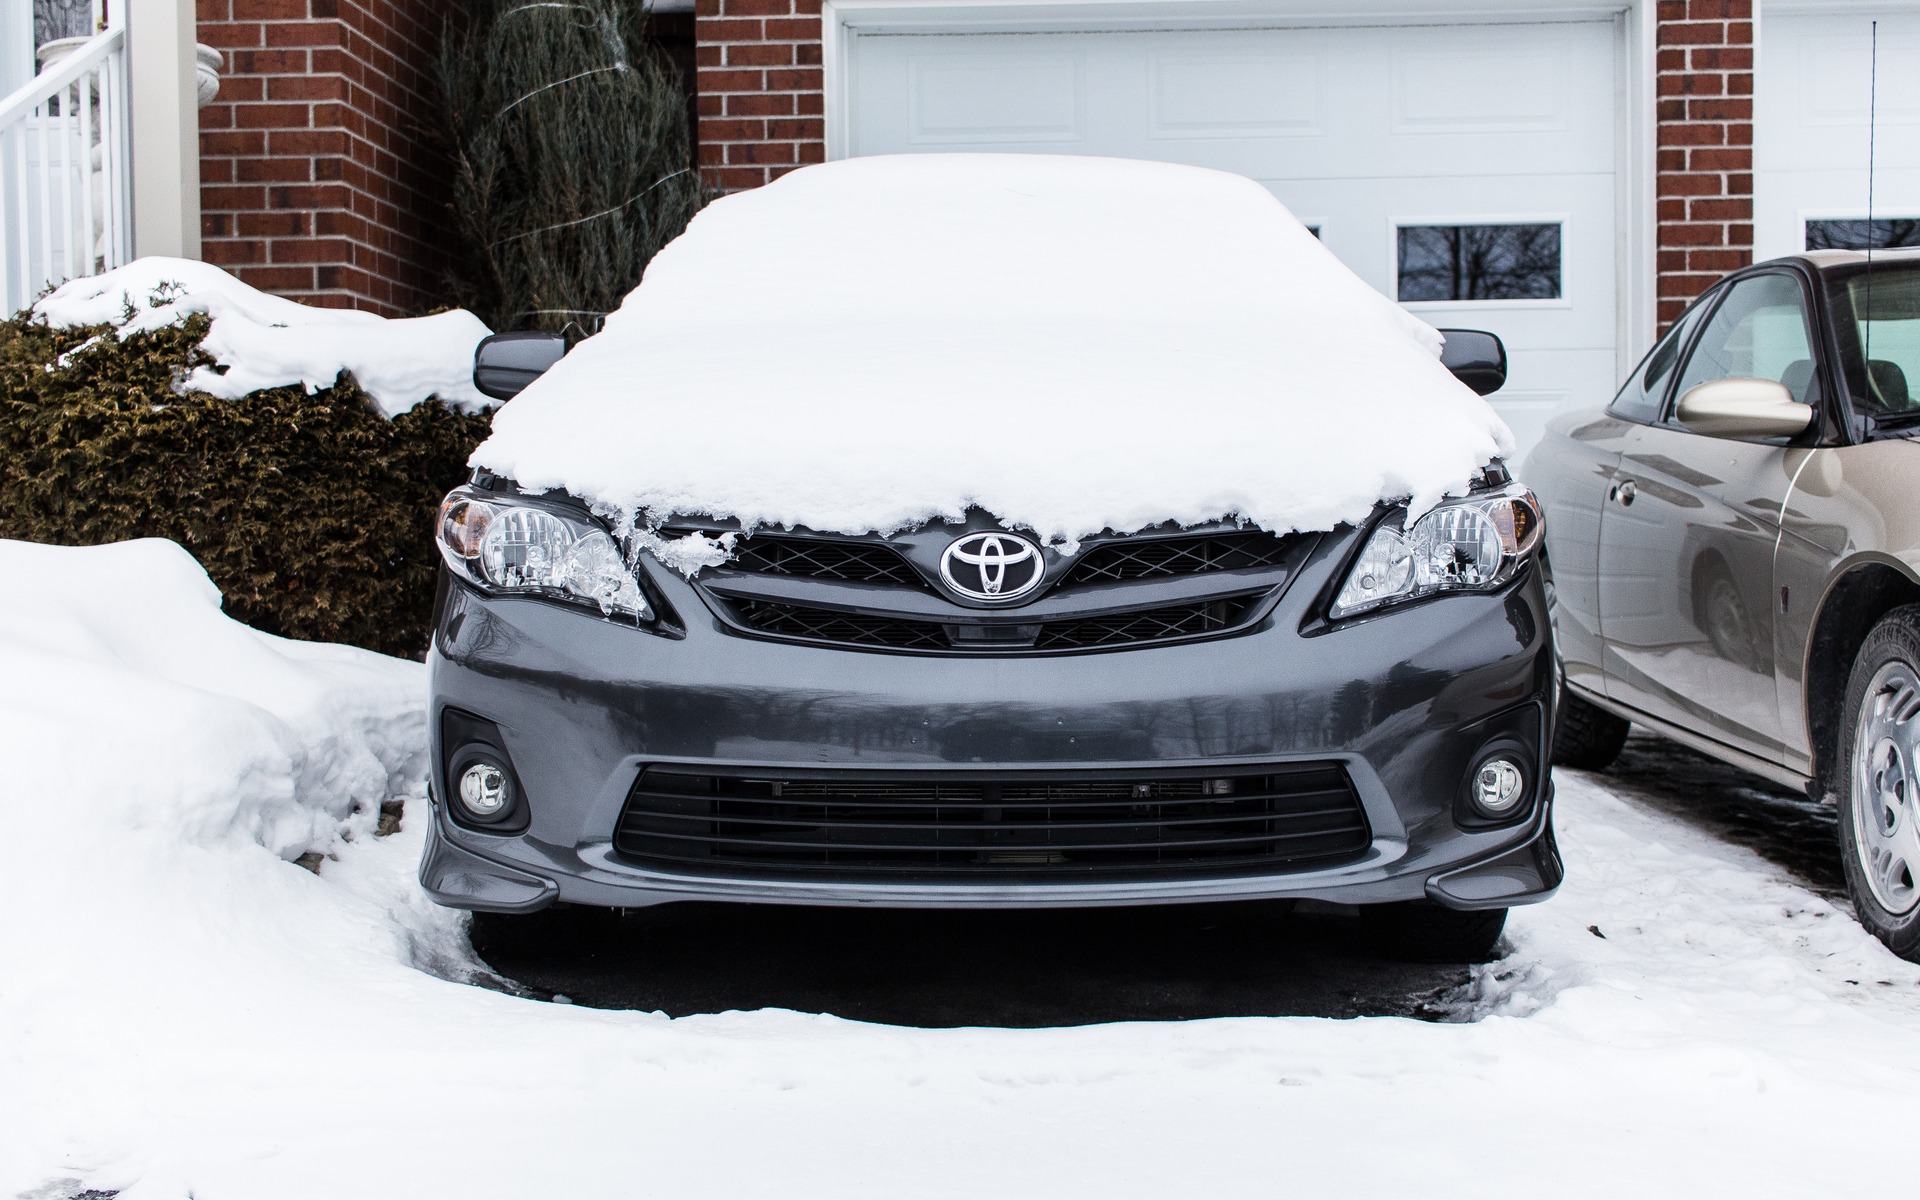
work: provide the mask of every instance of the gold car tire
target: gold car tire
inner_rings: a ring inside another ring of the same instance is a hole
[[[1902,958],[1920,962],[1920,605],[1910,605],[1892,611],[1873,628],[1857,656],[1848,684],[1837,762],[1844,764],[1845,776],[1837,798],[1840,847],[1849,891],[1860,923]]]

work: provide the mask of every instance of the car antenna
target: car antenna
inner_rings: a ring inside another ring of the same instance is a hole
[[[1875,241],[1874,208],[1875,158],[1877,123],[1877,19],[1871,22],[1870,63],[1868,186],[1866,234],[1865,302],[1866,316],[1863,354],[1868,397],[1871,402],[1877,391],[1872,369],[1871,340],[1873,321],[1872,267]]]

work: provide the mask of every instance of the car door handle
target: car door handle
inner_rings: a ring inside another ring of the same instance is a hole
[[[1637,494],[1636,484],[1631,480],[1625,480],[1615,486],[1612,492],[1612,498],[1617,499],[1622,506],[1631,506]]]

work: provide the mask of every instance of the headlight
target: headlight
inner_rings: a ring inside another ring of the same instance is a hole
[[[1450,590],[1485,591],[1500,587],[1512,577],[1524,557],[1538,544],[1541,528],[1540,509],[1531,491],[1515,483],[1494,492],[1441,503],[1408,528],[1395,528],[1389,521],[1376,528],[1353,565],[1332,606],[1329,616],[1339,619],[1392,603]]]
[[[606,615],[621,614],[645,621],[654,618],[636,578],[613,538],[599,526],[537,506],[477,497],[459,489],[442,501],[436,536],[444,558],[455,572],[490,591],[531,594],[595,605]]]

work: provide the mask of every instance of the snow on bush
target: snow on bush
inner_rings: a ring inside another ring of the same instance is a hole
[[[424,830],[424,667],[340,647],[281,641],[224,619],[207,579],[178,546],[148,540],[79,550],[0,541],[0,948],[0,1195],[66,1200],[86,1188],[124,1189],[123,1200],[378,1200],[649,1196],[700,1198],[1246,1197],[1737,1196],[1750,1199],[1899,1193],[1912,1182],[1903,1147],[1920,1117],[1920,968],[1893,959],[1841,911],[1752,856],[1609,792],[1598,777],[1562,774],[1560,820],[1569,880],[1559,898],[1513,916],[1511,956],[1480,971],[1449,1022],[1260,1018],[1041,1029],[904,1029],[775,1010],[683,1018],[547,1004],[456,982],[477,976],[457,915],[427,903],[413,879]],[[373,837],[377,807],[396,798],[407,806],[399,833]],[[701,987],[725,1001],[729,946]],[[742,992],[758,987],[764,964],[741,961]],[[288,861],[306,852],[326,854],[316,875]]]
[[[331,386],[346,371],[387,416],[394,416],[431,397],[470,412],[495,404],[471,385],[474,346],[491,331],[469,311],[456,309],[421,318],[389,319],[367,312],[309,306],[258,291],[213,264],[153,255],[99,275],[70,280],[37,302],[32,311],[55,327],[113,325],[121,338],[176,323],[193,312],[210,315],[212,328],[201,347],[218,365],[192,370],[181,385],[232,400],[266,388],[300,384],[310,392]]]
[[[709,205],[656,260],[607,325],[502,410],[473,461],[531,488],[562,488],[612,510],[710,514],[838,532],[888,531],[975,506],[1065,543],[1094,532],[1235,517],[1278,531],[1362,520],[1378,500],[1411,497],[1417,509],[1465,488],[1478,468],[1513,447],[1503,422],[1437,363],[1440,335],[1354,277],[1261,186],[1239,176],[1171,164],[1033,155],[932,155],[854,159],[806,168]]]

